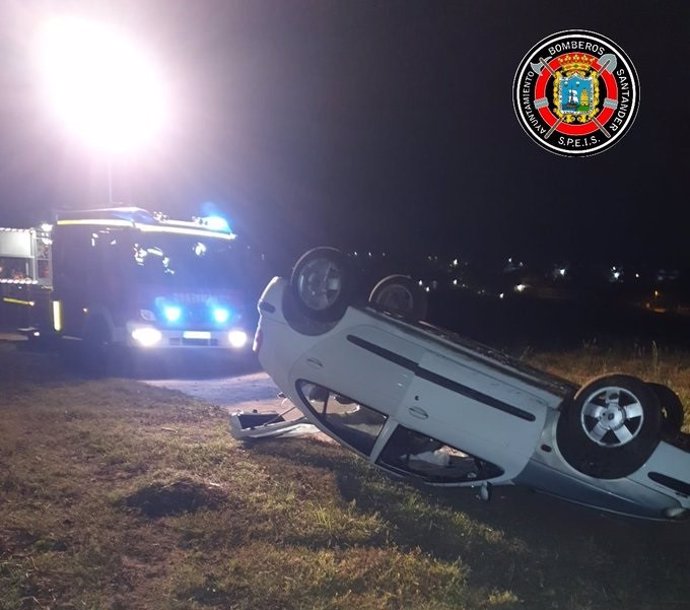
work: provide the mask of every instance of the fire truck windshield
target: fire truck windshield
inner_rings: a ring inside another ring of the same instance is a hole
[[[134,281],[159,284],[169,283],[188,288],[237,288],[242,282],[242,254],[240,245],[227,240],[166,233],[137,234],[129,250],[131,276]]]

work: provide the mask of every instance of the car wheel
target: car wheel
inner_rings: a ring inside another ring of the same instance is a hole
[[[579,390],[560,418],[557,431],[559,447],[566,461],[582,473],[598,478],[609,479],[625,477],[637,470],[645,463],[659,443],[662,420],[662,415],[657,396],[652,388],[640,379],[624,375],[609,375],[591,381]]]
[[[290,284],[297,305],[301,311],[307,318],[320,322],[335,322],[341,318],[350,304],[354,290],[354,278],[349,261],[343,253],[334,248],[320,247],[309,251],[298,260],[293,269]]]
[[[369,298],[369,303],[376,308],[402,317],[409,320],[422,320],[426,317],[427,309],[427,300],[426,295],[420,288],[409,276],[399,275],[391,275],[378,282],[374,287]]]
[[[670,388],[666,385],[648,382],[647,384],[654,392],[659,402],[662,411],[663,419],[662,427],[665,432],[673,434],[681,430],[684,420],[684,407],[678,395]]]

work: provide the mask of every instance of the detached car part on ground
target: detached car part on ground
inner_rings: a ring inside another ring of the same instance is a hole
[[[418,320],[425,315],[425,296],[406,276],[389,276],[375,286],[367,302],[357,304],[354,286],[356,279],[347,257],[332,248],[316,248],[298,260],[290,279],[273,278],[259,300],[260,321],[254,344],[261,364],[285,395],[302,411],[305,417],[291,424],[278,415],[236,414],[231,417],[231,429],[237,438],[255,438],[283,434],[294,425],[308,422],[389,473],[439,486],[478,487],[482,498],[489,498],[492,485],[520,484],[570,501],[621,514],[651,519],[679,519],[690,509],[690,454],[686,450],[688,437],[680,432],[684,409],[676,394],[667,387],[622,374],[607,375],[581,386],[524,365],[504,354]]]

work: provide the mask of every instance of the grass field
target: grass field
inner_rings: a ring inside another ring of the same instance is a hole
[[[690,524],[648,523],[608,516],[517,488],[497,489],[490,504],[477,501],[470,490],[440,493],[392,481],[340,447],[313,439],[271,440],[244,447],[229,436],[224,411],[181,395],[128,380],[83,380],[64,371],[54,355],[17,352],[12,345],[0,343],[0,609],[299,609],[303,608],[504,609],[690,609]],[[525,354],[529,362],[579,381],[604,371],[623,370],[672,385],[687,404],[690,399],[690,355],[640,347],[625,356],[590,345],[576,352]]]

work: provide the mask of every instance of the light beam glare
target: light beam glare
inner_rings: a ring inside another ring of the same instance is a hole
[[[37,55],[45,96],[67,128],[73,131],[94,147],[112,152],[123,152],[144,147],[159,135],[169,112],[167,91],[159,69],[150,58],[121,32],[112,27],[81,19],[64,17],[53,19],[45,23],[38,36]]]

